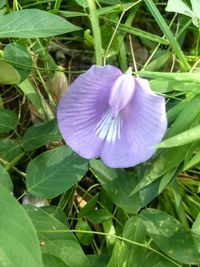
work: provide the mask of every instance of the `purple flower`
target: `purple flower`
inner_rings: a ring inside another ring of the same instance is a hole
[[[115,168],[123,167],[124,168],[133,166],[143,162],[150,158],[155,151],[154,145],[160,142],[164,135],[167,127],[167,123],[164,98],[155,94],[151,89],[147,80],[140,78],[134,78],[130,73],[124,74],[117,68],[109,65],[105,66],[99,66],[93,65],[87,72],[79,76],[71,85],[59,103],[57,114],[59,128],[67,144],[82,157],[89,159],[96,157],[100,157],[107,166]]]

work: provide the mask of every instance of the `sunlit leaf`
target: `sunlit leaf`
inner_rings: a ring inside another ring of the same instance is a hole
[[[4,187],[0,186],[0,215],[0,237],[0,249],[1,253],[0,262],[0,266],[19,267],[43,267],[40,247],[39,245],[39,241],[37,237],[36,231],[30,219],[27,215],[23,208],[11,195]]]
[[[35,9],[29,9],[23,10],[16,11],[0,17],[0,38],[29,38],[48,37],[70,32],[81,29],[80,28],[68,22],[64,19],[56,15],[41,10]]]

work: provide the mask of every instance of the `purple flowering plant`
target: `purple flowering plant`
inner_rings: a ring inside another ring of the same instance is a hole
[[[100,157],[107,166],[114,168],[121,168],[132,167],[149,159],[155,153],[155,145],[159,143],[165,134],[167,126],[167,122],[164,97],[156,95],[150,88],[148,80],[140,78],[134,78],[130,69],[124,75],[118,68],[109,65],[103,66],[93,65],[88,71],[78,77],[71,85],[60,101],[57,112],[58,124],[62,135],[67,144],[82,157],[89,159],[96,157]]]
[[[200,267],[200,90],[200,33],[199,28],[200,0],[166,0],[161,1],[147,0],[102,0],[36,1],[12,1],[1,2],[0,33],[1,40],[0,77],[0,267],[186,267]]]

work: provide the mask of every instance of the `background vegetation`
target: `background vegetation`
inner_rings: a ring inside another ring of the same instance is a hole
[[[62,0],[28,0],[12,1],[0,0],[0,9],[0,160],[0,266],[17,267],[104,267],[148,267],[199,266],[200,262],[200,175],[200,77],[199,73],[200,31],[200,0],[183,1],[179,0],[160,1],[146,0],[131,1],[105,0]],[[109,169],[98,158],[88,161],[81,158],[62,142],[56,119],[56,109],[59,99],[72,81],[81,73],[87,70],[93,64],[110,64],[118,67],[124,72],[131,65],[135,75],[149,79],[153,90],[165,96],[168,116],[168,130],[164,140],[151,160],[134,168],[126,169]]]

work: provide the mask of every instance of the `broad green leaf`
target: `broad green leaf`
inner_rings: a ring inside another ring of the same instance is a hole
[[[59,147],[43,153],[38,156],[29,163],[27,169],[27,174],[26,178],[28,191],[35,196],[40,197],[49,198],[53,198],[57,196],[73,186],[84,176],[88,169],[88,161],[80,157],[76,154],[68,147],[64,145],[64,146]]]
[[[14,67],[6,62],[2,60],[0,60],[0,84],[18,84],[20,81],[20,76]]]
[[[178,13],[191,17],[193,17],[193,13],[191,9],[181,0],[168,0],[167,6],[165,10],[169,12],[174,12]]]
[[[1,253],[0,262],[0,266],[15,267],[43,267],[41,254],[41,250],[39,245],[39,241],[34,227],[30,219],[27,215],[23,208],[11,195],[7,190],[0,186],[0,224],[1,225],[0,230],[0,249]]]
[[[91,267],[103,267],[107,266],[109,260],[109,256],[105,255],[97,255],[93,254],[95,255],[89,255],[88,257]]]
[[[65,264],[62,260],[59,259],[61,258],[55,257],[53,256],[48,254],[44,254],[43,257],[43,261],[44,267],[70,267],[70,266]]]
[[[10,162],[14,160],[16,158],[22,153],[22,149],[20,145],[14,140],[9,138],[3,138],[5,139],[0,139],[0,157],[4,160]]]
[[[146,209],[141,212],[140,217],[145,225],[148,234],[152,239],[158,247],[160,249],[167,255],[171,258],[182,263],[187,264],[200,264],[200,251],[197,245],[197,238],[193,232],[186,228],[174,218],[166,213],[162,211],[154,209]]]
[[[75,229],[81,232],[76,232],[76,235],[78,239],[81,244],[87,246],[91,244],[93,240],[93,233],[85,233],[80,231],[91,231],[91,228],[89,224],[85,221],[79,221],[76,225]]]
[[[160,255],[153,252],[149,254],[145,257],[145,259],[143,267],[151,267],[149,266],[154,267],[177,267],[177,264],[173,263],[169,260],[168,260]]]
[[[119,251],[118,260],[118,266],[131,267],[136,267],[143,266],[144,257],[147,249],[136,244],[132,244],[125,241],[122,241]],[[134,216],[134,217],[129,218],[124,227],[123,236],[125,238],[131,241],[132,241],[136,242],[140,244],[144,244],[146,239],[146,232],[145,227],[141,221],[138,217]]]
[[[200,9],[199,0],[191,0],[192,7],[192,11],[182,0],[169,0],[166,9],[166,11],[179,13],[188,16],[192,18],[192,20],[193,24],[197,27],[199,27],[199,25],[200,13],[199,15]]]
[[[200,138],[200,126],[197,126],[190,129],[172,137],[167,139],[160,143],[161,144],[156,145],[157,148],[165,148],[181,146],[192,142],[198,141]]]
[[[11,193],[13,190],[13,185],[10,177],[6,170],[0,165],[0,186],[2,186],[9,190]]]
[[[80,29],[80,28],[68,22],[64,19],[56,15],[41,10],[35,9],[29,9],[25,10],[16,11],[0,17],[0,38],[31,38],[48,37],[52,36],[66,33],[74,31]]]
[[[21,81],[25,80],[30,73],[32,68],[32,60],[31,56],[24,47],[16,43],[9,43],[6,47],[5,46],[3,58],[6,60],[10,61],[10,62],[15,69],[17,70],[20,75],[21,79],[20,81],[23,82]]]
[[[194,16],[195,16],[200,19],[200,4],[199,0],[190,0],[192,5],[192,10],[194,14]]]
[[[18,121],[18,119],[16,113],[14,111],[6,109],[1,109],[0,112],[0,133],[4,132],[8,132],[8,131],[16,129]]]
[[[139,210],[139,199],[138,194],[136,194],[132,196],[128,195],[132,192],[137,183],[137,181],[135,177],[131,177],[125,170],[121,169],[112,169],[105,166],[101,160],[91,160],[90,165],[95,175],[102,186],[105,190],[112,201],[118,206],[125,210],[126,212],[135,213]]]
[[[29,128],[28,129],[25,133],[23,140],[23,143],[25,151],[31,151],[36,149],[46,144],[57,141],[62,139],[62,137],[58,128],[57,121],[54,119],[50,121],[45,123],[37,124]]]
[[[88,7],[88,5],[87,0],[75,0],[76,3],[84,8]]]
[[[84,254],[78,242],[73,234],[69,230],[68,226],[64,223],[60,221],[60,217],[65,217],[65,223],[67,220],[63,212],[59,211],[57,207],[36,208],[29,205],[24,207],[33,222],[38,233],[40,239],[43,243],[42,252],[46,255],[51,255],[58,258],[64,262],[67,266],[72,267],[90,267],[89,262],[87,258]]]

